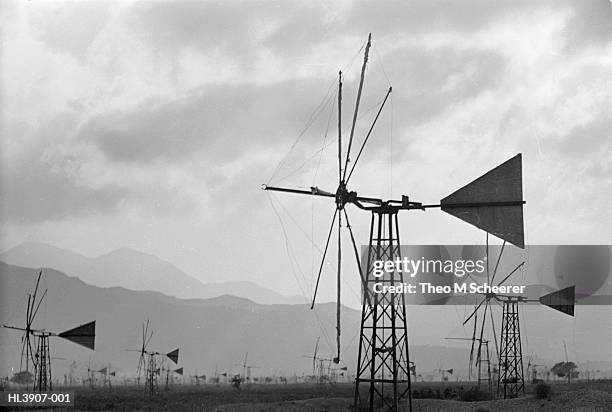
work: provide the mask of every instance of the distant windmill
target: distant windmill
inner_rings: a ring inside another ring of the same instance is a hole
[[[110,363],[108,366],[96,371],[98,373],[103,376],[103,385],[110,389],[112,385],[111,384],[111,377],[112,377],[116,376],[116,372],[111,370]]]
[[[448,374],[453,375],[454,369],[452,368],[448,369],[437,369],[436,371],[440,373],[442,382],[443,381],[447,381],[448,379],[447,373]]]
[[[201,375],[198,375],[197,369],[195,372],[195,375],[192,375],[190,379],[195,380],[196,385],[199,385],[201,380],[205,383],[206,383],[207,377],[205,374]]]
[[[90,322],[64,332],[58,333],[48,331],[44,329],[34,329],[32,326],[39,309],[47,293],[47,288],[37,301],[37,297],[39,286],[43,271],[39,270],[35,288],[33,293],[28,293],[28,297],[26,315],[26,322],[24,327],[20,327],[5,325],[3,327],[16,330],[23,331],[20,369],[23,369],[24,359],[26,368],[25,372],[29,373],[30,369],[34,369],[34,390],[43,391],[52,391],[51,357],[49,353],[49,337],[60,337],[88,348],[94,351],[95,343],[95,321]],[[33,350],[32,343],[36,344],[36,351]]]
[[[257,368],[257,366],[249,365],[247,363],[248,356],[248,352],[246,352],[244,360],[242,364],[240,365],[235,365],[238,366],[242,366],[242,374],[240,377],[242,381],[243,382],[250,383],[251,379],[251,370]]]
[[[179,350],[178,348],[168,353],[164,353],[148,350],[148,346],[153,335],[153,331],[149,331],[149,320],[147,319],[146,323],[143,323],[142,328],[142,335],[141,348],[136,350],[127,350],[138,352],[140,354],[137,368],[138,378],[137,382],[140,384],[140,377],[144,370],[145,380],[145,392],[150,395],[154,394],[157,387],[157,377],[161,374],[161,369],[158,365],[157,357],[166,357],[176,364],[178,363]]]
[[[478,342],[478,350],[475,363],[477,370],[476,378],[478,388],[482,383],[486,383],[489,393],[492,394],[492,384],[493,380],[491,372],[491,366],[489,348],[489,341],[480,336],[477,337],[477,333],[478,317],[476,312],[474,315],[474,324],[472,336],[471,338],[458,337],[447,337],[446,340],[454,340],[471,341],[471,346],[468,369],[468,377],[471,381],[473,373],[472,369],[474,358],[474,351],[475,343]],[[481,332],[481,335],[484,330],[484,323],[483,321]]]
[[[169,389],[169,386],[174,383],[174,374],[181,376],[183,376],[183,367],[173,369],[169,366],[165,367],[162,367],[162,373],[165,373],[165,386],[166,390]]]
[[[492,301],[502,303],[502,324],[499,349],[497,345],[498,359],[497,396],[505,398],[513,398],[525,392],[522,351],[520,332],[518,304],[523,303],[534,302],[539,303],[574,317],[575,287],[571,286],[542,296],[538,299],[531,299],[518,295],[500,294],[491,292],[484,294],[481,301],[463,323],[464,325],[474,317],[482,306],[484,313],[478,340],[479,344],[477,355],[476,364],[480,369],[483,345],[486,340],[483,337],[484,326],[487,319],[487,311]],[[487,283],[492,286],[501,286],[518,270],[524,266],[524,261],[517,266],[497,284],[494,283],[506,242],[503,243],[491,277],[489,273],[488,256],[489,256],[488,237],[487,233]],[[490,319],[496,345],[497,339],[494,320],[491,312],[489,311]]]

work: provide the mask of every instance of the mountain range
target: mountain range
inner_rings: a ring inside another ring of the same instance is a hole
[[[40,291],[48,290],[33,327],[60,332],[96,319],[96,349],[92,351],[58,338],[51,340],[51,351],[57,374],[62,373],[73,359],[77,362],[81,375],[87,367],[97,368],[109,364],[121,374],[134,375],[139,355],[127,350],[140,348],[143,322],[150,319],[150,327],[154,332],[148,349],[164,352],[180,347],[179,365],[184,366],[189,374],[200,373],[211,374],[216,368],[219,372],[238,373],[246,353],[254,375],[266,376],[310,373],[312,366],[312,355],[317,337],[320,337],[319,357],[331,357],[334,349],[335,304],[320,304],[312,312],[307,305],[261,305],[243,298],[226,295],[208,299],[179,299],[156,292],[127,290],[119,287],[102,288],[96,287],[52,269],[44,269]],[[0,262],[0,322],[20,326],[24,322],[27,294],[33,287],[37,269],[20,267]],[[432,370],[439,366],[458,369],[464,364],[464,349],[420,346],[410,348],[419,368]],[[355,369],[357,343],[360,315],[358,311],[343,306],[342,313],[344,336],[342,357],[353,374]],[[0,328],[0,375],[5,376],[19,369],[20,332]]]
[[[253,282],[241,281],[204,283],[168,262],[155,256],[126,248],[118,249],[97,257],[91,258],[75,252],[42,243],[32,242],[25,242],[0,254],[0,260],[7,263],[25,267],[38,268],[52,268],[78,278],[91,285],[102,287],[123,287],[127,289],[142,291],[157,291],[167,295],[185,299],[200,298],[204,299],[226,294],[230,294],[264,304],[277,304],[302,302],[304,298],[293,296],[284,296],[274,291],[260,286]]]

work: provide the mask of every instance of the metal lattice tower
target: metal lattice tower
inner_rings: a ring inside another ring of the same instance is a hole
[[[400,400],[407,400],[411,406],[410,364],[405,299],[402,293],[399,298],[393,293],[376,294],[371,291],[373,283],[381,283],[391,285],[404,283],[402,273],[391,273],[383,283],[372,275],[372,262],[377,261],[393,260],[397,258],[401,258],[397,209],[382,206],[372,212],[371,227],[366,278],[366,288],[363,294],[370,293],[369,305],[366,296],[363,297],[359,351],[354,400],[356,405],[368,406],[370,410],[381,405],[397,411]],[[365,385],[367,392],[361,390]]]
[[[37,352],[36,355],[37,360],[36,365],[34,391],[48,391],[52,390],[52,384],[51,369],[49,351],[49,333],[42,333],[38,338]]]
[[[148,354],[148,361],[146,371],[146,375],[145,392],[150,395],[152,395],[156,392],[157,386],[157,372],[155,354],[150,353],[152,354]]]
[[[522,352],[518,308],[520,299],[509,297],[503,301],[503,310],[498,379],[497,390],[498,397],[509,398],[513,398],[525,393],[523,370]]]

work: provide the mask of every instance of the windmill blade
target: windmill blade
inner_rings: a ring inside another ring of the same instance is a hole
[[[32,300],[31,306],[33,307],[35,303],[36,299],[36,297],[40,281],[42,274],[42,268],[39,272]],[[32,321],[32,315],[31,317],[32,312],[30,309],[30,316],[28,319],[28,323],[31,323]]]
[[[440,201],[441,209],[448,213],[504,240],[524,250],[523,207],[524,201],[522,195],[522,157],[520,153],[503,163]]]
[[[48,289],[45,289],[45,290],[38,303],[35,310],[34,311],[31,315],[30,322],[30,326],[33,321],[38,311],[43,300],[47,293]],[[32,304],[33,306],[35,302],[32,302]]]
[[[141,372],[144,364],[145,362],[144,355],[145,354],[141,353],[138,364],[137,371],[138,376],[140,377]]]
[[[464,325],[469,322],[470,319],[474,316],[475,316],[478,310],[481,306],[487,299],[486,296],[476,307],[474,310],[463,323],[463,325]]]
[[[487,297],[486,302],[486,303],[484,307],[484,315],[481,324],[481,328],[479,338],[478,350],[476,363],[478,367],[480,371],[480,366],[482,346],[484,330],[485,323],[487,319],[487,312],[489,305],[489,301],[490,301]]]
[[[510,278],[517,270],[523,266],[525,262],[523,261],[512,270],[502,281],[498,283],[498,286],[502,285],[506,280]]]
[[[28,294],[28,299],[26,313],[26,333],[29,333],[29,331],[31,323],[30,318],[31,306],[31,294]]]
[[[20,371],[24,370],[23,369],[23,365],[24,351],[26,351],[27,351],[27,346],[27,342],[22,336],[22,346],[20,362]],[[27,354],[27,352],[26,352],[26,356]]]
[[[346,179],[345,184],[349,184],[348,183],[354,171],[358,161],[372,132],[377,121],[387,101],[389,96],[392,91],[392,87],[389,87],[386,95],[380,107],[375,118],[372,123],[370,128],[364,140],[356,158]]]
[[[151,340],[154,333],[154,332],[152,329],[148,336],[144,345],[144,349],[146,350]],[[147,320],[146,334],[148,331],[149,321]]]
[[[337,290],[336,313],[336,335],[337,351],[337,355],[334,359],[334,363],[339,363],[340,358],[341,344],[341,260],[342,256],[341,251],[341,244],[342,213],[339,213],[338,218],[338,233],[337,274]]]
[[[492,307],[490,311],[489,310],[491,324],[494,340],[496,352],[496,359],[499,359],[499,348],[495,326],[494,317],[493,319]]]
[[[475,314],[474,324],[472,338],[471,348],[470,352],[469,369],[469,373],[471,379],[473,358],[474,346],[476,336],[477,320],[477,314]]]
[[[179,352],[179,348],[176,349],[166,354],[166,356],[176,364],[178,363]]]
[[[493,275],[490,280],[489,284],[493,284],[494,280],[496,276],[501,258],[503,254],[506,243],[506,241],[504,240],[496,262],[496,264],[494,268]]]
[[[335,221],[338,214],[338,210],[336,207],[333,217],[328,235],[321,262],[318,274],[312,302],[311,309],[313,309],[315,302],[319,284],[321,275],[325,261],[326,256],[334,226]]]
[[[545,295],[539,298],[539,302],[544,305],[561,312],[574,317],[575,293],[575,286],[571,286]]]
[[[365,72],[367,65],[369,55],[369,51],[371,46],[371,34],[370,32],[368,39],[365,50],[363,63],[361,71],[360,81],[357,93],[356,102],[353,117],[349,139],[349,141],[345,163],[343,179],[341,180],[345,180],[346,174],[348,168],[348,164],[350,160],[350,155],[351,149],[359,108],[363,86],[364,82]]]
[[[371,306],[370,296],[367,289],[367,279],[364,277],[362,269],[357,246],[351,226],[349,220],[348,214],[345,207],[343,210],[346,220],[346,225],[349,231],[352,244],[360,277],[362,283],[363,293],[368,305]]]
[[[81,325],[77,327],[61,333],[58,336],[75,343],[93,350],[95,349],[95,325],[96,321],[93,321],[86,324]]]
[[[342,181],[342,73],[343,72],[339,71],[339,76],[338,99],[338,184],[340,185]]]

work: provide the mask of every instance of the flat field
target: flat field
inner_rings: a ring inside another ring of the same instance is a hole
[[[111,410],[134,411],[264,411],[347,411],[354,410],[352,404],[354,388],[352,384],[341,384],[322,386],[307,384],[288,384],[286,385],[255,385],[244,387],[239,391],[227,385],[220,386],[206,385],[195,386],[189,385],[175,386],[168,390],[161,389],[153,398],[145,396],[142,387],[128,386],[115,386],[111,390],[104,388],[75,388],[75,407],[65,410],[72,411],[98,411]],[[418,382],[412,386],[422,396],[413,400],[413,411],[534,411],[612,411],[612,381],[575,382],[570,386],[563,383],[551,383],[551,395],[546,399],[540,399],[535,396],[533,385],[528,385],[526,397],[506,400],[462,401],[458,394],[470,387],[469,383],[441,382]],[[438,392],[444,396],[445,391],[447,396],[455,399],[436,399]],[[420,397],[429,396],[425,399]]]

